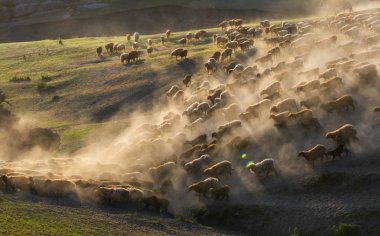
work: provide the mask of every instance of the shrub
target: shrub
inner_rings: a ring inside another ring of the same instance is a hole
[[[29,76],[21,77],[13,76],[9,81],[9,82],[14,83],[30,82],[31,82],[31,78]]]
[[[44,82],[49,82],[53,79],[49,76],[47,75],[42,75],[41,77],[41,81]]]
[[[359,231],[357,226],[353,224],[350,224],[340,223],[334,227],[334,231],[333,235],[336,236],[354,236],[359,235]]]

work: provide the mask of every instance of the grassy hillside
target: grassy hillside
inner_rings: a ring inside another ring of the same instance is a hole
[[[190,51],[188,60],[177,62],[169,56],[171,50],[178,46],[175,41],[183,36],[185,32],[174,33],[170,42],[163,46],[158,42],[160,35],[148,35],[142,37],[141,42],[144,51],[147,38],[152,38],[155,42],[155,51],[151,57],[144,55],[142,61],[124,66],[120,64],[119,57],[107,57],[101,60],[96,56],[95,48],[110,42],[127,43],[125,37],[115,37],[81,38],[64,40],[64,45],[60,46],[57,40],[47,40],[32,42],[0,44],[0,54],[3,55],[0,65],[1,70],[0,79],[0,86],[7,94],[13,110],[18,114],[30,119],[35,125],[55,128],[62,134],[66,146],[84,138],[91,130],[100,126],[117,114],[119,120],[124,118],[133,110],[138,108],[143,103],[146,110],[171,84],[178,82],[188,73],[195,73],[202,61],[216,50],[216,46],[210,46],[211,38],[193,44],[186,47]],[[12,83],[8,81],[14,77],[31,77],[31,82],[19,83]],[[48,77],[42,85],[41,80],[42,76]],[[53,96],[59,96],[58,101],[53,101]],[[207,29],[211,33],[216,32],[216,29]],[[25,54],[26,60],[22,59]]]

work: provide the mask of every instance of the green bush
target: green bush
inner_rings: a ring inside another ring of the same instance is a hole
[[[340,223],[334,227],[334,231],[333,235],[336,236],[355,236],[359,235],[359,231],[357,226],[353,224]]]
[[[14,83],[30,82],[31,82],[31,78],[29,76],[21,77],[13,76],[9,81],[9,82]]]

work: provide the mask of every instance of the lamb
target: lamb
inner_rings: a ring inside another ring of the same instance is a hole
[[[182,81],[185,85],[187,88],[190,82],[191,83],[192,76],[188,74],[189,75],[186,75]]]
[[[202,172],[203,168],[207,165],[211,163],[212,159],[210,155],[206,154],[202,155],[200,157],[189,162],[184,165],[184,169],[188,172],[195,174]]]
[[[223,187],[217,188],[210,188],[209,191],[214,198],[214,200],[229,200],[229,196],[230,188],[228,185],[224,185]]]
[[[155,196],[151,196],[149,197],[143,197],[142,200],[143,205],[144,203],[144,208],[150,209],[149,208],[149,207],[153,207],[155,209],[160,212],[168,212],[168,209],[170,204],[169,200]]]
[[[346,148],[344,144],[339,144],[334,150],[330,151],[327,152],[327,156],[331,156],[332,157],[332,161],[334,161],[336,157],[339,157],[341,159],[343,158],[342,154],[346,153],[347,156],[349,154],[349,150]]]
[[[314,97],[310,97],[305,100],[304,100],[300,102],[300,106],[302,107],[302,106],[307,108],[310,109],[310,108],[318,106],[320,102],[320,97],[318,96],[312,96]]]
[[[350,107],[351,108],[354,110],[355,110],[354,99],[349,95],[343,95],[343,96],[337,99],[332,101],[325,104],[322,104],[320,105],[321,109],[322,109],[330,113],[334,111],[343,111],[341,110],[349,111]]]
[[[327,80],[333,77],[336,77],[338,75],[338,71],[334,68],[333,68],[331,69],[330,69],[323,73],[319,75],[319,78],[323,78],[323,79]]]
[[[134,41],[137,42],[139,41],[140,35],[138,32],[135,32],[133,35]]]
[[[216,178],[208,178],[204,180],[193,184],[188,187],[188,191],[194,191],[198,193],[199,195],[199,200],[201,196],[207,197],[207,194],[211,188],[218,188],[220,185],[220,183],[218,179]]]
[[[178,55],[179,57],[184,50],[183,48],[177,48],[171,52],[171,56],[175,56],[177,61],[178,57]]]
[[[166,92],[166,96],[170,98],[174,96],[180,89],[178,85],[175,85],[171,86],[171,88]]]
[[[271,119],[275,122],[275,126],[279,127],[288,125],[289,119],[288,120],[290,112],[288,111],[284,111],[286,112],[282,112],[277,114],[271,114],[269,118]]]
[[[233,50],[230,48],[228,48],[224,50],[221,55],[221,59],[222,63],[226,58],[229,58],[230,61],[232,56]]]
[[[281,86],[280,82],[276,82],[270,85],[260,92],[260,96],[266,95],[270,95],[269,96],[277,92],[280,92],[281,90]]]
[[[96,48],[96,52],[99,57],[102,56],[102,52],[103,48],[100,46]]]
[[[176,166],[175,162],[168,162],[158,166],[149,168],[148,172],[152,177],[155,180],[161,180],[167,178],[172,172],[176,167]]]
[[[267,178],[271,172],[275,173],[275,175],[278,175],[277,171],[274,165],[274,160],[272,159],[265,159],[260,162],[255,164],[256,163],[252,163],[249,165],[247,167],[251,173],[255,173],[256,175],[260,177],[264,172]]]
[[[229,39],[227,37],[223,36],[218,36],[215,38],[215,42],[217,46],[224,45],[227,43],[228,43]]]
[[[327,150],[325,146],[320,144],[319,144],[307,151],[303,151],[299,152],[298,157],[304,157],[306,161],[311,162],[313,167],[314,167],[314,161],[316,161],[318,159],[322,160],[320,161],[321,163],[323,162],[323,158],[326,157],[327,159]]]
[[[211,176],[209,177],[214,177],[216,178],[223,175],[227,174],[231,175],[232,170],[233,170],[231,162],[227,161],[222,161],[204,170],[204,174],[207,175]]]
[[[220,62],[221,53],[218,51],[216,52],[210,57],[213,58],[218,62]]]
[[[183,46],[186,46],[187,42],[187,39],[186,38],[182,38],[177,41],[177,42]]]
[[[357,136],[357,132],[353,125],[349,124],[347,124],[333,131],[327,133],[326,136],[327,139],[332,139],[339,144],[349,144],[354,141],[356,141],[358,140]]]
[[[206,70],[208,74],[209,75],[214,72],[216,71],[216,65],[217,67],[216,63],[217,63],[215,59],[214,58],[210,58],[204,65]]]
[[[297,104],[295,99],[291,99],[289,98],[280,102],[274,106],[271,107],[270,112],[277,112],[277,113],[285,111],[298,111],[298,109]]]
[[[320,81],[318,80],[313,80],[311,81],[306,83],[302,85],[297,86],[295,92],[295,93],[299,93],[304,92],[306,95],[314,90],[318,90],[320,87]]]

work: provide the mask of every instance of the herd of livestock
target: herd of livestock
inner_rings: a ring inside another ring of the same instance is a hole
[[[220,48],[203,64],[207,73],[201,78],[186,74],[182,84],[173,85],[165,94],[168,103],[172,108],[158,124],[147,123],[133,130],[134,137],[127,143],[117,147],[118,155],[128,161],[128,168],[115,167],[91,180],[86,180],[79,176],[66,177],[52,174],[47,178],[36,173],[20,173],[11,169],[1,169],[0,189],[11,191],[28,191],[36,195],[59,197],[70,196],[93,199],[108,204],[121,204],[140,203],[145,206],[167,211],[173,199],[179,196],[191,197],[193,192],[198,194],[199,199],[212,197],[216,200],[228,200],[237,184],[236,178],[242,175],[260,178],[275,178],[282,173],[276,154],[280,155],[282,144],[304,139],[303,148],[296,150],[293,161],[309,163],[311,168],[315,168],[315,161],[334,160],[352,154],[365,136],[358,127],[365,118],[351,119],[357,111],[370,115],[376,114],[380,109],[363,103],[368,94],[380,84],[376,62],[380,54],[380,11],[343,13],[323,19],[294,22],[283,21],[279,23],[266,20],[255,26],[245,26],[242,19],[227,20],[220,23],[220,34],[210,35],[203,30],[185,35],[178,43],[182,45],[171,52],[171,56],[186,58],[188,51],[185,47],[190,41],[213,36],[213,44]],[[125,44],[106,44],[105,49],[109,54],[120,53],[120,63],[130,63],[139,59],[142,53],[139,49],[139,32],[127,37],[132,43],[133,50],[127,53]],[[59,166],[61,170],[75,160],[53,160],[49,165]],[[159,40],[164,45],[172,36],[169,30]],[[153,53],[153,43],[149,38],[147,49],[148,54]],[[236,57],[237,53],[246,55],[247,59],[239,62]],[[99,56],[103,55],[103,47],[95,49]],[[252,57],[251,50],[259,51]]]

